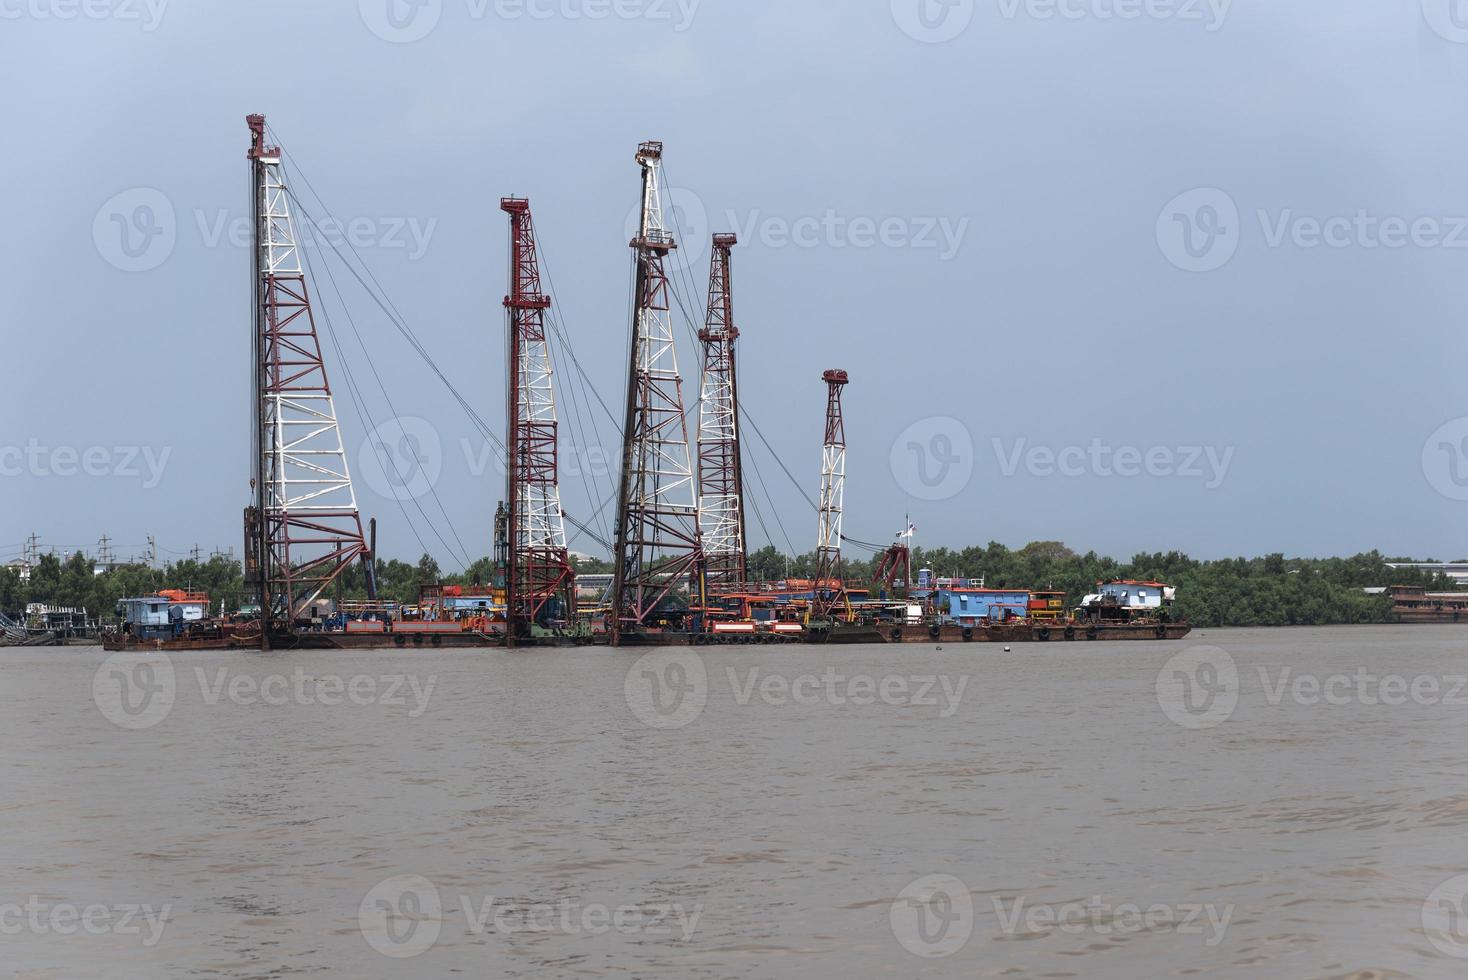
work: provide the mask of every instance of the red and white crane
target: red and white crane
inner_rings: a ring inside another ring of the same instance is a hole
[[[843,577],[842,548],[842,529],[847,456],[842,399],[843,390],[850,380],[846,370],[828,370],[822,375],[828,391],[823,455],[816,570],[813,597],[808,616],[811,621],[829,620],[836,606],[841,604],[850,609]]]
[[[708,309],[705,328],[699,333],[703,354],[698,451],[699,455],[700,521],[709,588],[739,587],[747,582],[745,522],[740,445],[738,391],[735,346],[740,334],[733,317],[731,251],[737,240],[735,234],[715,234],[713,240]]]
[[[667,626],[671,632],[687,626],[686,618],[677,612],[677,592],[687,586],[687,606],[701,608],[704,600],[703,561],[696,486],[675,347],[671,310],[671,286],[666,267],[667,256],[678,245],[665,224],[662,179],[662,142],[642,143],[636,157],[642,172],[642,199],[638,231],[630,244],[635,256],[634,308],[614,563],[615,568],[609,630],[614,646],[626,635]]]
[[[252,502],[245,515],[246,582],[256,588],[261,609],[262,645],[269,647],[272,631],[292,631],[297,622],[312,617],[312,605],[357,560],[366,566],[369,595],[376,596],[371,554],[364,532],[312,312],[308,286],[292,218],[291,195],[282,171],[280,147],[267,145],[265,116],[247,116],[251,139],[253,235],[253,459]]]
[[[549,610],[561,623],[574,620],[575,572],[570,561],[558,480],[558,426],[552,362],[546,334],[546,316],[552,302],[542,287],[534,225],[528,200],[510,197],[500,202],[510,221],[509,293],[505,299],[509,369],[507,419],[507,526],[508,544],[506,557],[507,642],[512,648],[518,639],[530,636]]]

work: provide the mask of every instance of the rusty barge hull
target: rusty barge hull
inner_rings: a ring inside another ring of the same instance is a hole
[[[721,636],[716,634],[678,632],[623,634],[619,646],[630,648],[659,648],[733,644],[918,645],[987,643],[991,644],[1177,641],[1186,638],[1193,630],[1189,624],[1105,624],[997,625],[971,627],[915,625],[838,625],[830,630],[812,629],[802,635]],[[506,637],[500,633],[428,633],[352,634],[330,633],[283,633],[272,637],[272,651],[306,650],[423,651],[506,648]],[[252,651],[261,649],[258,634],[156,639],[116,636],[104,638],[102,645],[109,651],[126,650],[176,652],[231,650]],[[608,645],[611,639],[604,635],[518,638],[515,649],[556,649]]]
[[[453,633],[400,633],[402,634],[283,633],[272,636],[270,649],[274,651],[313,650],[403,651],[425,651],[506,648],[504,634],[471,632]],[[259,636],[230,635],[196,638],[145,639],[119,636],[104,638],[102,646],[109,651],[142,651],[187,652],[231,650],[244,651],[259,651],[261,647]],[[592,641],[568,637],[519,638],[516,649],[563,648],[584,645]]]
[[[1000,625],[965,627],[955,625],[935,626],[838,626],[827,632],[814,631],[810,638],[813,643],[842,644],[909,644],[918,645],[979,643],[1032,643],[1173,641],[1186,638],[1193,630],[1189,624],[1117,624]]]

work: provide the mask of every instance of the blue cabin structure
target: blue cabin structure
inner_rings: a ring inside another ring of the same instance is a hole
[[[980,625],[984,622],[999,623],[1028,618],[1030,592],[1026,590],[990,589],[963,587],[939,588],[934,595],[934,605],[940,624],[955,624],[967,627]]]

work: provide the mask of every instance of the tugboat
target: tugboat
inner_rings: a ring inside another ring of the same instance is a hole
[[[259,622],[246,617],[208,618],[210,600],[207,594],[168,590],[154,595],[119,600],[115,609],[120,625],[102,632],[102,645],[106,651],[141,650],[223,650],[260,646]]]

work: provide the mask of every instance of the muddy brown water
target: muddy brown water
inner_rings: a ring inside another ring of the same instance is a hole
[[[642,655],[639,651],[118,655],[90,648],[0,650],[0,961],[17,977],[843,977],[1468,977],[1468,665],[1468,628],[1424,627],[1201,632],[1177,643],[987,647],[716,648]]]

